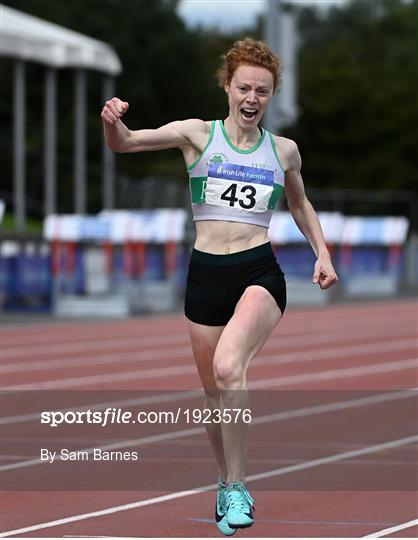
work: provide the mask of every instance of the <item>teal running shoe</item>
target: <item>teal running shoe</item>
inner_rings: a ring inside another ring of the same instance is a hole
[[[252,526],[254,522],[253,514],[254,508],[254,500],[249,493],[247,488],[243,482],[236,483],[229,483],[225,491],[225,497],[227,510],[226,513],[226,517],[228,524],[231,528],[244,528]]]
[[[234,535],[237,529],[230,527],[227,521],[226,514],[226,507],[225,494],[226,486],[218,479],[218,486],[216,502],[215,514],[216,524],[218,529],[222,534],[226,536],[230,536]]]

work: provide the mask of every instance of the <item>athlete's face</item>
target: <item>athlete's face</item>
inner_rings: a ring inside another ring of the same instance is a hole
[[[229,114],[237,123],[243,129],[248,129],[257,126],[273,94],[273,90],[274,82],[272,73],[264,67],[245,64],[241,64],[237,68],[234,73],[230,83],[225,85],[225,91],[227,92],[229,101]]]

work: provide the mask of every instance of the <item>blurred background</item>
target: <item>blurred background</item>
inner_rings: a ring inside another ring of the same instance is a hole
[[[285,200],[271,222],[270,237],[289,284],[290,305],[322,305],[334,302],[417,295],[418,287],[418,204],[417,200],[418,140],[418,0],[246,0],[212,1],[198,0],[17,0],[1,2],[0,93],[0,216],[0,302],[3,313],[45,314],[66,317],[116,317],[181,310],[189,254],[194,236],[189,206],[188,179],[180,151],[116,155],[105,149],[100,114],[104,101],[115,94],[131,104],[124,121],[131,129],[153,128],[174,120],[196,117],[206,120],[227,116],[227,102],[214,77],[222,53],[236,40],[248,35],[265,40],[282,57],[285,66],[282,91],[274,98],[263,124],[268,129],[297,141],[303,160],[303,176],[309,198],[318,212],[341,282],[326,294],[310,284],[314,255],[288,215]]]

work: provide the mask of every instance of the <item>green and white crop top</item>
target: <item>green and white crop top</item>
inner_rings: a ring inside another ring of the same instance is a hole
[[[247,150],[242,150],[233,145],[229,138],[222,121],[212,121],[209,140],[200,158],[187,168],[190,180],[190,189],[194,221],[207,220],[220,220],[246,223],[269,227],[272,214],[283,192],[284,186],[284,171],[277,154],[271,133],[263,129],[260,139],[255,146]]]

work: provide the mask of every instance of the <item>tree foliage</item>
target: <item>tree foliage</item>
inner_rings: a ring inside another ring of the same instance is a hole
[[[416,189],[418,162],[418,131],[416,127],[418,119],[418,1],[404,2],[398,0],[357,0],[348,5],[330,10],[326,17],[311,9],[302,10],[300,18],[300,28],[303,41],[300,51],[300,115],[297,124],[285,132],[297,140],[305,161],[305,175],[311,185],[318,187],[385,189]]]

